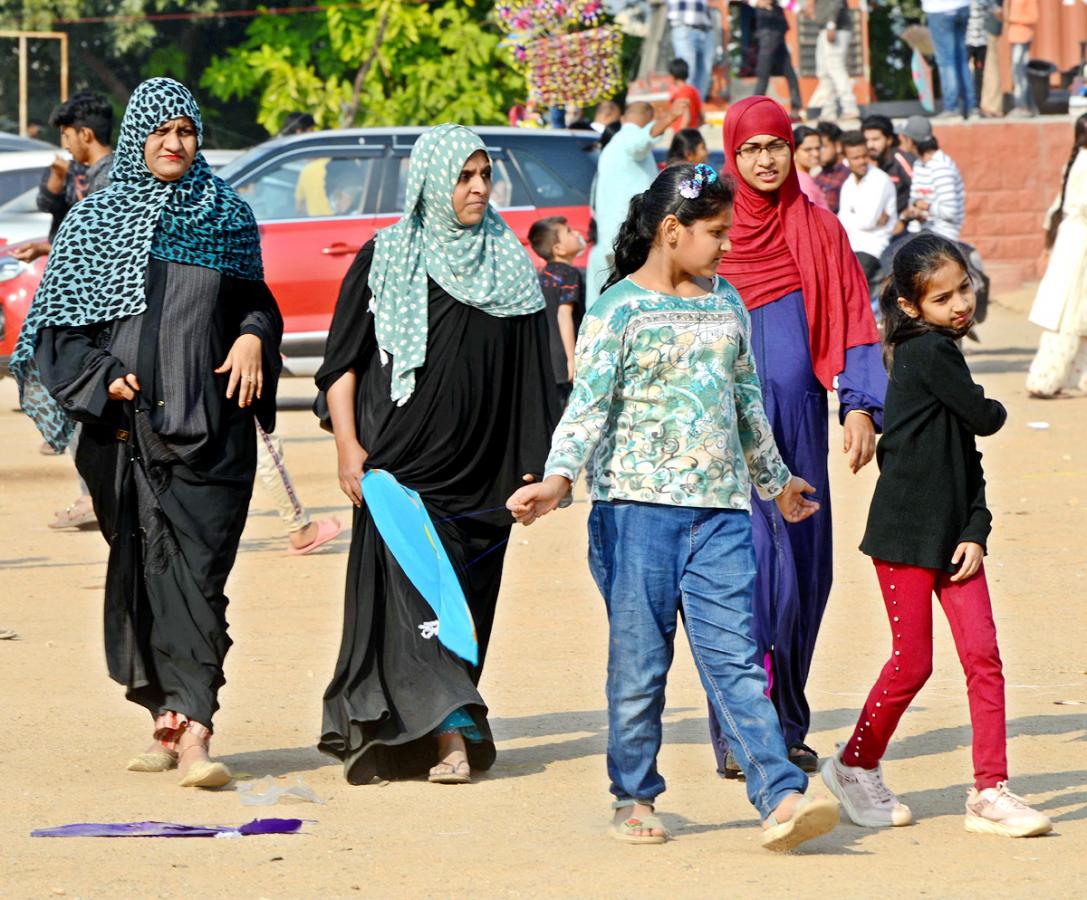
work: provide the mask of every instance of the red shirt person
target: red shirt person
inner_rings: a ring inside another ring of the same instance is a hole
[[[687,100],[689,105],[685,116],[681,116],[672,126],[673,130],[677,132],[684,128],[699,128],[703,122],[702,113],[702,98],[698,90],[688,82],[689,72],[688,64],[682,59],[677,58],[673,60],[669,67],[669,72],[674,82],[669,94],[669,103],[674,106],[677,100]]]

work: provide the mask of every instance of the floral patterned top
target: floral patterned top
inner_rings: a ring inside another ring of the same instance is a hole
[[[572,480],[587,466],[593,501],[627,500],[684,506],[749,510],[752,481],[761,498],[769,499],[781,493],[791,476],[778,451],[763,406],[761,390],[750,345],[750,317],[734,287],[718,276],[712,292],[696,297],[680,297],[647,290],[627,278],[609,289],[584,317],[577,342],[575,379],[569,403],[553,438],[545,475],[560,475]]]

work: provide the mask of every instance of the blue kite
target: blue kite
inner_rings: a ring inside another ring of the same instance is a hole
[[[438,639],[450,651],[473,665],[478,665],[478,640],[471,612],[460,582],[425,506],[418,493],[401,485],[390,472],[380,469],[365,471],[361,480],[363,498],[380,535],[407,577],[433,610],[438,620]]]

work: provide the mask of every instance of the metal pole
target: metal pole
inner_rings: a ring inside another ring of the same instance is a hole
[[[68,55],[69,51],[68,36],[66,32],[59,33],[60,49],[60,99],[62,103],[68,99],[69,85],[69,59]]]
[[[19,132],[21,136],[27,136],[28,128],[28,101],[27,94],[28,86],[27,41],[25,35],[20,35],[18,39],[19,65]]]

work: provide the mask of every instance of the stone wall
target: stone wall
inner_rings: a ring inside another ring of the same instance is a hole
[[[962,234],[963,239],[976,245],[987,265],[999,281],[1009,286],[1035,276],[1036,262],[1043,248],[1043,222],[1046,211],[1055,198],[1072,145],[1074,118],[1047,116],[1025,121],[1005,120],[984,120],[958,124],[936,125],[935,133],[940,145],[956,162],[962,173],[966,190],[966,217]]]

